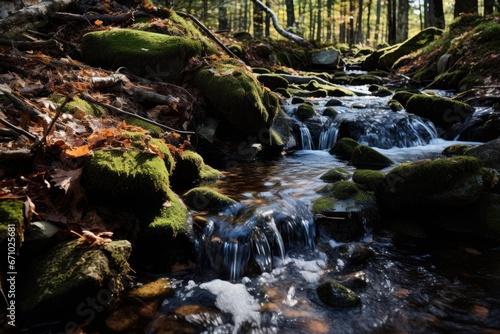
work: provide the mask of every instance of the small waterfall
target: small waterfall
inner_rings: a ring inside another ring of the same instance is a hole
[[[320,150],[326,150],[330,149],[337,140],[339,129],[338,130],[338,125],[332,123],[328,129],[322,131],[320,135],[319,143],[318,148]]]
[[[312,138],[309,129],[304,125],[303,125],[299,128],[301,140],[301,148],[304,150],[312,150]]]
[[[218,217],[211,220],[205,227],[199,240],[198,258],[202,266],[202,270],[210,270],[222,278],[228,279],[234,282],[240,278],[248,271],[254,271],[258,268],[262,272],[270,272],[275,264],[275,257],[283,260],[286,252],[292,249],[308,247],[311,249],[315,249],[316,229],[310,209],[303,203],[293,199],[287,198],[273,205],[255,209],[241,204],[236,204]]]

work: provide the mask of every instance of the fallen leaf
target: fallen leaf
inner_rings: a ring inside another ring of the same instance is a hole
[[[84,145],[73,149],[67,149],[63,152],[70,158],[76,158],[81,157],[87,155],[90,151],[90,149],[88,145]]]
[[[55,185],[62,189],[67,193],[71,188],[75,186],[82,174],[83,168],[80,168],[72,170],[64,170],[58,168],[53,171],[50,175],[52,179],[55,183]]]

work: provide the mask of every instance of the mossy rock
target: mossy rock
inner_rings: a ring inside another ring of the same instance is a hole
[[[405,109],[403,105],[399,102],[393,99],[392,99],[388,101],[388,105],[390,109],[391,110],[395,112],[404,110]]]
[[[257,133],[263,129],[270,127],[274,120],[279,108],[278,104],[273,104],[265,103],[270,101],[270,94],[258,81],[252,73],[245,73],[240,66],[228,64],[217,64],[212,67],[203,67],[194,74],[193,83],[197,88],[201,90],[206,100],[209,102],[213,116],[223,115],[236,132],[240,132],[240,137],[244,138],[249,134]]]
[[[112,307],[122,290],[130,269],[128,261],[132,248],[131,243],[125,240],[114,241],[101,245],[80,244],[79,240],[73,240],[60,243],[39,257],[26,264],[24,279],[19,282],[19,312],[29,322],[37,323],[50,320],[71,319],[78,323],[82,323],[88,319],[88,314],[83,314],[85,310],[102,310]],[[91,302],[95,302],[95,306],[89,306]]]
[[[190,58],[202,56],[204,52],[204,44],[197,40],[180,37],[129,29],[114,29],[87,33],[82,38],[82,56],[85,62],[91,65],[107,68],[114,70],[120,67],[126,67],[137,75],[167,81],[180,81],[184,76],[183,72]]]
[[[359,145],[352,151],[351,164],[357,168],[370,169],[382,169],[389,166],[394,162],[384,155],[380,153],[374,149],[365,145]]]
[[[467,74],[465,71],[461,70],[454,70],[456,71],[448,72],[444,73],[437,76],[434,80],[434,82],[432,86],[435,88],[444,89],[457,89],[461,80],[465,78]]]
[[[380,97],[384,97],[393,95],[393,92],[387,88],[379,85],[370,85],[369,90],[372,94],[374,96]]]
[[[333,98],[331,99],[330,99],[326,102],[325,107],[330,107],[341,106],[343,105],[342,101],[338,99]]]
[[[280,88],[278,88],[274,91],[277,93],[281,95],[285,98],[291,98],[292,96],[292,94],[287,90],[289,89]]]
[[[304,121],[316,115],[316,113],[313,106],[309,104],[303,103],[297,107],[296,114],[298,119],[302,121]]]
[[[460,80],[458,84],[457,89],[459,92],[463,92],[471,89],[476,86],[484,86],[485,84],[485,79],[483,75],[477,73],[473,73],[468,75],[467,75],[462,79]]]
[[[482,162],[478,158],[463,156],[420,161],[412,163],[399,165],[386,174],[384,195],[379,198],[390,211],[402,211],[427,207],[447,206],[452,207],[459,207],[476,201],[485,191],[482,166]]]
[[[475,147],[473,145],[465,144],[456,144],[446,147],[442,152],[442,154],[448,157],[465,155],[467,151],[473,147]]]
[[[371,203],[374,201],[374,197],[359,188],[354,182],[342,180],[329,185],[321,190],[322,196],[314,201],[313,204],[312,210],[315,215],[319,214],[324,215],[335,212],[335,208],[339,201],[350,201],[352,205],[362,205],[367,203]]]
[[[326,116],[331,118],[333,119],[340,113],[337,110],[331,107],[328,107],[323,110],[323,116]]]
[[[424,82],[432,82],[436,76],[437,74],[437,68],[433,67],[426,67],[418,70],[412,75],[412,79],[419,82],[423,83]]]
[[[84,169],[83,180],[84,187],[89,199],[96,202],[104,201],[105,203],[131,209],[137,208],[154,207],[162,204],[168,199],[169,183],[169,172],[164,161],[161,157],[135,149],[127,151],[109,150],[95,150],[93,156],[89,158]]]
[[[67,113],[74,114],[78,118],[82,118],[84,115],[81,114],[82,112],[88,115],[99,117],[107,115],[107,110],[101,106],[94,104],[92,104],[75,96],[75,97],[64,106],[63,111]],[[56,96],[52,96],[51,100],[57,104],[60,105],[65,101],[65,97]]]
[[[232,53],[239,57],[242,57],[243,55],[243,49],[241,45],[236,44],[232,44],[227,47]]]
[[[197,152],[186,150],[176,157],[176,163],[170,179],[173,187],[177,189],[188,189],[198,184],[204,180],[209,181],[215,180],[221,177],[222,174],[217,170],[208,165],[205,164],[203,159]]]
[[[392,68],[396,61],[402,57],[418,50],[433,42],[439,38],[442,34],[444,30],[433,27],[429,27],[421,31],[414,36],[401,43],[396,45],[394,48],[388,49],[380,56],[379,63],[379,68],[383,69],[388,68]]]
[[[25,226],[24,221],[24,203],[22,200],[6,199],[4,200],[0,200],[0,245],[6,244],[9,238],[15,237],[16,252],[20,249],[24,241]]]
[[[360,144],[355,140],[351,138],[345,137],[337,141],[334,145],[330,150],[329,153],[338,157],[343,160],[351,160],[352,155],[354,151],[354,149]]]
[[[396,91],[392,97],[392,99],[398,101],[402,106],[406,108],[406,105],[408,101],[411,97],[415,95],[415,93],[407,91]]]
[[[383,172],[378,171],[374,170],[362,169],[357,169],[354,173],[352,177],[353,182],[362,186],[368,190],[376,192],[380,191],[384,185],[385,175]]]
[[[124,119],[128,125],[131,125],[140,127],[143,129],[148,131],[151,135],[152,136],[156,138],[160,138],[166,131],[164,130],[160,127],[156,125],[134,117],[125,117]]]
[[[358,295],[338,282],[334,280],[330,280],[319,285],[316,289],[316,291],[321,301],[326,305],[333,308],[338,309],[342,309],[351,308],[359,305],[361,301]]]
[[[186,204],[191,208],[198,211],[219,211],[225,209],[230,206],[236,204],[236,201],[222,194],[218,193],[215,189],[207,187],[198,187],[190,190],[183,195],[183,199]]]
[[[296,104],[307,103],[311,103],[307,101],[304,98],[300,97],[298,97],[294,96],[291,101],[291,104]]]
[[[367,85],[376,84],[380,85],[383,84],[383,80],[379,77],[371,75],[361,75],[359,76],[353,77],[350,82],[351,85]]]
[[[319,178],[325,182],[332,183],[337,182],[342,180],[346,180],[350,178],[350,174],[345,169],[338,167],[330,170],[323,174],[323,175]]]
[[[418,94],[411,97],[406,104],[406,108],[407,112],[429,119],[438,127],[445,129],[449,129],[454,125],[462,122],[476,110],[469,105],[465,103],[447,98],[437,96],[433,96],[421,94]]]
[[[306,98],[323,98],[328,96],[328,92],[326,90],[322,89],[315,90],[313,91],[305,90],[290,88],[289,90],[292,95],[294,96]]]
[[[278,88],[282,88],[287,89],[289,84],[288,85],[288,81],[281,76],[277,74],[262,74],[257,77],[258,81],[262,83],[265,86],[274,91]]]

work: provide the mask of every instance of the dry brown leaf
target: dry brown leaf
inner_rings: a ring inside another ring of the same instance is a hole
[[[71,149],[67,149],[63,152],[70,158],[76,158],[81,157],[86,155],[90,152],[90,148],[88,145],[84,145],[79,147]]]
[[[78,183],[79,178],[81,177],[83,168],[80,168],[72,170],[64,170],[57,167],[50,175],[52,179],[55,183],[55,185],[62,189],[67,193],[71,189],[76,188],[75,184]]]

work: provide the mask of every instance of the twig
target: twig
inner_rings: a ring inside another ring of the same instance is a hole
[[[73,100],[74,96],[73,92],[72,94],[67,95],[65,99],[61,105],[57,108],[56,113],[56,114],[49,125],[42,138],[41,142],[44,143],[46,142],[46,138],[47,136],[51,131],[57,120],[61,114],[66,104]]]
[[[88,102],[96,104],[113,111],[119,113],[136,118],[149,123],[160,127],[167,130],[172,131],[179,133],[186,134],[195,134],[195,132],[191,131],[178,130],[157,122],[130,112],[125,111],[119,108],[103,103],[96,100],[93,97],[86,93],[80,93],[80,97]]]
[[[23,135],[30,139],[36,143],[40,140],[39,139],[36,135],[34,135],[25,130],[21,128],[17,127],[4,119],[0,118],[0,123],[1,123],[12,130],[18,133],[19,134]]]
[[[55,50],[62,51],[58,42],[54,40],[40,41],[15,41],[8,39],[0,39],[0,45],[7,45],[22,51],[33,50]]]

